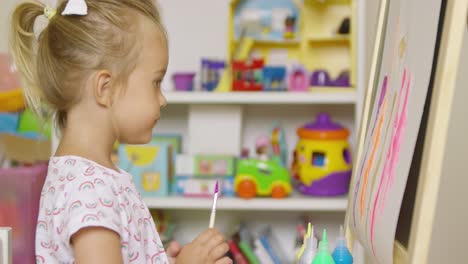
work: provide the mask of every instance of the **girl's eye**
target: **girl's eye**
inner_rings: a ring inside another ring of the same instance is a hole
[[[161,86],[162,80],[155,80],[154,82],[153,80],[153,85],[155,88],[159,88]]]

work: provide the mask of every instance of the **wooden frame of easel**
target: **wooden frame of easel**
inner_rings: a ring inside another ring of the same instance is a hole
[[[438,199],[438,192],[442,174],[443,157],[445,148],[443,143],[447,136],[450,113],[454,93],[456,86],[456,81],[464,31],[467,23],[468,0],[448,0],[445,10],[444,21],[439,21],[444,24],[440,42],[439,56],[435,76],[432,96],[427,125],[419,174],[425,176],[419,178],[413,215],[413,219],[410,230],[409,243],[407,249],[397,240],[394,244],[394,263],[427,263],[432,235],[432,229],[436,212],[436,206]],[[358,142],[356,160],[361,160],[364,141],[370,116],[370,109],[372,105],[378,81],[378,75],[383,49],[383,43],[386,26],[389,0],[381,0],[377,30],[369,79],[365,97],[361,123],[358,135]],[[348,245],[352,248],[354,241],[354,235],[349,227],[349,218],[352,207],[348,206],[345,222]],[[356,172],[356,166],[353,173],[353,179]],[[353,185],[349,193],[353,193]]]

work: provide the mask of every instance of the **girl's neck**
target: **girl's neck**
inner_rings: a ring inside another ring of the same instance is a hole
[[[54,156],[63,156],[70,155],[79,156],[93,161],[104,166],[118,171],[117,167],[112,163],[111,156],[114,143],[116,138],[113,134],[112,128],[100,122],[93,122],[92,117],[90,117],[86,120],[72,120],[68,119],[67,126],[64,130],[63,134],[56,152]]]

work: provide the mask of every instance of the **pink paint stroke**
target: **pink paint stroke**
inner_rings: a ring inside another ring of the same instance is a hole
[[[388,150],[386,161],[373,206],[373,209],[371,215],[370,227],[371,245],[374,256],[376,256],[374,241],[375,235],[375,227],[376,211],[378,210],[379,215],[382,213],[385,207],[387,195],[393,185],[395,174],[396,163],[397,163],[399,156],[401,144],[407,121],[407,108],[409,92],[409,88],[411,83],[411,75],[409,74],[407,82],[406,81],[406,70],[405,68],[403,75],[397,106],[397,111],[398,111],[403,90],[406,86],[405,95],[401,112],[400,114],[396,116],[392,130],[391,144]]]
[[[377,111],[371,132],[370,136],[372,139],[377,122],[381,113],[381,107],[383,102],[386,95],[388,82],[388,77],[389,76],[385,75],[383,80],[382,87],[380,91],[380,97],[378,102]],[[360,164],[359,174],[357,175],[358,177],[356,182],[356,186],[354,190],[353,212],[354,226],[355,228],[356,226],[356,208],[357,196],[358,194],[361,181],[361,178],[366,160],[362,160],[364,161]],[[362,157],[367,157],[368,155],[369,148],[367,148],[364,156]]]

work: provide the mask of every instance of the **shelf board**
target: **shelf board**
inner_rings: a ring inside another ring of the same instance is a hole
[[[299,39],[287,40],[289,39],[281,40],[270,40],[254,39],[253,42],[254,43],[253,46],[265,46],[284,47],[296,46],[300,45],[300,41]],[[238,40],[234,40],[234,43],[236,44],[240,41]]]
[[[306,0],[309,2],[313,2],[313,3],[318,5],[322,4],[329,5],[350,5],[352,1],[353,0]]]
[[[312,91],[304,92],[200,92],[166,92],[164,94],[167,99],[169,104],[354,104],[357,98],[355,89],[351,88],[327,88],[322,87],[318,88],[312,88]]]
[[[345,196],[331,198],[327,197],[322,198],[316,197],[307,197],[299,194],[295,194],[292,196],[284,199],[264,198],[245,199],[234,197],[218,197],[217,210],[244,211],[308,211],[331,212],[344,212],[347,208],[347,197]],[[175,197],[144,198],[145,202],[150,209],[180,209],[203,210],[207,210],[211,209],[212,203],[212,199],[208,198],[193,198],[174,196]]]
[[[332,35],[330,36],[312,36],[308,37],[309,44],[310,43],[349,43],[350,41],[350,36],[348,35],[335,35],[337,36]]]

